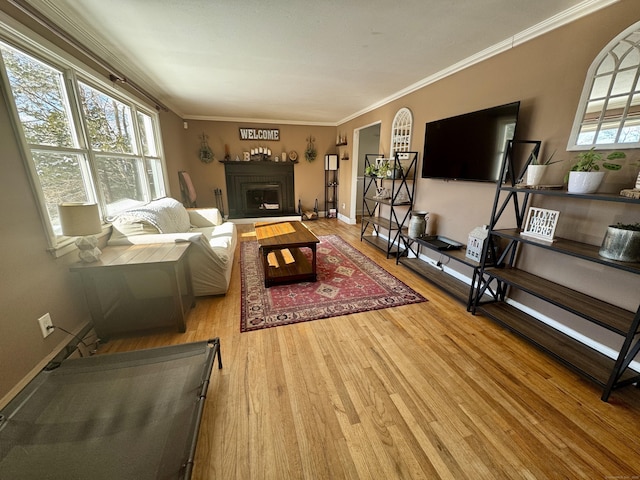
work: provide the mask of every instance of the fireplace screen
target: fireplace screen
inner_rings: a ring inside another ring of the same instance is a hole
[[[262,184],[260,185],[252,185],[246,187],[245,200],[245,211],[249,212],[259,210],[279,211],[281,208],[281,188],[279,184]]]
[[[294,195],[295,189],[293,162],[266,162],[250,161],[248,162],[225,162],[225,172],[229,209],[229,218],[255,218],[296,215]]]

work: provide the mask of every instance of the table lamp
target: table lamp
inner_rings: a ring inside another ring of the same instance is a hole
[[[325,170],[333,171],[338,170],[339,165],[338,162],[338,155],[336,154],[326,154],[325,157]]]
[[[82,261],[88,263],[99,260],[101,252],[97,247],[98,241],[95,234],[100,233],[102,229],[100,216],[97,204],[81,203],[63,203],[58,206],[60,222],[63,235],[73,237],[77,237],[75,243],[79,250],[79,256]]]

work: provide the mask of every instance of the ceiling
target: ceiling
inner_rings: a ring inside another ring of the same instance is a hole
[[[347,2],[334,0],[26,0],[34,7],[129,79],[145,89],[182,118],[270,121],[293,123],[336,125],[476,61],[610,4],[618,0],[352,0]]]

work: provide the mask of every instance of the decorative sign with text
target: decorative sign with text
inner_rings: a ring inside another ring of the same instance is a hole
[[[240,140],[244,140],[275,141],[280,141],[279,129],[265,129],[243,128],[239,128]]]
[[[551,242],[553,241],[554,235],[560,212],[558,211],[534,207],[529,207],[528,214],[521,235],[528,236]]]

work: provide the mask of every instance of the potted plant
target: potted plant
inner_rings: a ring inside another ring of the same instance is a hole
[[[372,164],[366,166],[365,171],[366,172],[364,172],[366,176],[370,176],[374,177],[378,176],[378,168],[376,165]]]
[[[532,161],[527,168],[527,186],[533,186],[540,185],[548,166],[557,163],[562,162],[562,160],[558,160],[554,161],[552,160],[557,150],[554,150],[552,154],[545,160],[540,160],[534,153],[532,156]]]
[[[306,139],[307,141],[307,147],[305,151],[305,158],[308,162],[312,162],[316,159],[317,155],[317,151],[314,145],[315,137],[311,136]]]
[[[201,137],[201,144],[199,152],[199,157],[202,162],[208,164],[215,160],[215,157],[211,149],[208,144],[207,140],[209,136],[202,133]]]
[[[627,158],[625,152],[615,151],[604,157],[602,153],[595,151],[595,146],[589,150],[581,153],[576,156],[577,161],[571,168],[565,180],[568,180],[568,193],[594,193],[598,188],[604,177],[605,172],[601,171],[601,167],[607,170],[620,170],[623,166],[615,162],[614,164],[604,160],[615,160]]]
[[[389,160],[387,159],[383,159],[380,163],[378,169],[378,174],[377,172],[378,177],[383,178],[387,178],[388,174],[389,174],[390,168]]]
[[[626,224],[618,223],[614,225],[609,225],[601,246],[599,251],[599,255],[609,259],[626,262],[640,262],[640,223]]]
[[[393,179],[397,179],[402,178],[403,173],[403,169],[402,165],[398,162],[396,163],[394,162],[395,164],[393,168],[390,166],[387,172],[387,178]]]

